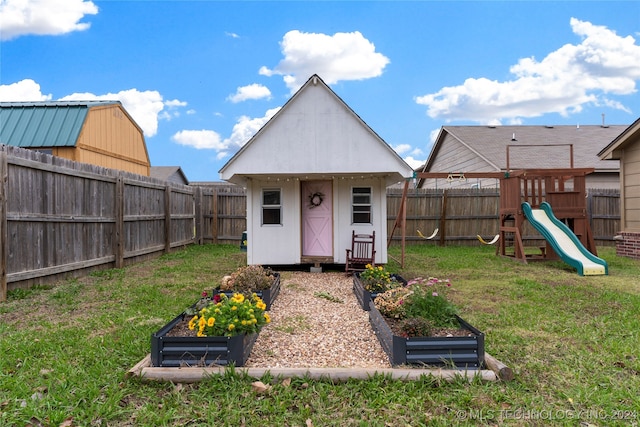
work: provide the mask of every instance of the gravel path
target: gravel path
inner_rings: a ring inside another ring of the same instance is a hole
[[[342,273],[281,272],[281,291],[269,311],[272,321],[262,329],[245,366],[266,368],[287,367],[335,367],[390,368],[388,358],[381,347],[368,321],[368,313],[360,308],[352,289],[352,277]],[[342,302],[333,302],[317,294],[338,298]]]

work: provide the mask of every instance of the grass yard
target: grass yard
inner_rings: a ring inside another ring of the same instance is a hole
[[[387,268],[407,278],[425,275],[451,279],[454,288],[450,296],[466,320],[486,333],[486,351],[513,368],[517,377],[511,382],[442,382],[429,378],[413,382],[397,382],[381,376],[339,385],[306,379],[261,378],[274,386],[265,395],[252,392],[252,379],[231,371],[197,384],[146,383],[137,378],[125,379],[125,373],[150,352],[150,335],[197,299],[202,290],[212,288],[224,276],[245,263],[245,256],[235,245],[192,246],[160,258],[123,269],[108,270],[43,288],[10,291],[8,302],[0,304],[0,426],[355,426],[546,425],[623,426],[640,424],[640,262],[617,257],[613,248],[601,248],[599,255],[609,262],[610,276],[580,277],[561,262],[522,264],[495,256],[493,247],[462,247],[408,246],[404,270],[392,260]],[[391,254],[398,259],[399,248],[391,247]]]

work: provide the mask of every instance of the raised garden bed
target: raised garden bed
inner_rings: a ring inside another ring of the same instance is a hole
[[[413,337],[407,338],[395,335],[387,323],[384,317],[370,300],[369,319],[373,329],[389,359],[392,366],[409,365],[422,365],[452,367],[460,369],[482,369],[484,364],[484,334],[456,315],[461,328],[466,329],[469,333],[464,336],[424,337]]]
[[[166,336],[169,332],[180,323],[184,321],[186,314],[182,313],[151,336],[151,366],[158,367],[212,366],[217,365],[224,366],[228,365],[243,366],[247,360],[259,334],[230,336],[197,337],[185,336]]]
[[[272,285],[269,289],[261,290],[256,290],[255,292],[263,301],[266,305],[266,311],[270,310],[273,303],[279,294],[281,286],[280,273],[275,272],[273,274],[275,277],[274,281]],[[230,298],[236,291],[231,290],[227,291],[223,291],[218,288],[213,289],[213,295],[220,294],[225,294]]]
[[[353,291],[360,306],[364,311],[369,311],[369,301],[373,300],[379,293],[372,293],[366,290],[360,278],[359,273],[355,273],[353,276]],[[390,275],[405,286],[408,282],[400,276],[395,274]]]

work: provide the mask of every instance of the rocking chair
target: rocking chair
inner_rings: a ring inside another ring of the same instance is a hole
[[[346,259],[345,272],[353,272],[364,271],[367,264],[375,265],[375,231],[371,234],[357,234],[352,230],[352,236],[351,249],[346,249]]]

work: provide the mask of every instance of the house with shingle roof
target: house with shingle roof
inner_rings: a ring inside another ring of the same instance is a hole
[[[152,166],[150,169],[150,176],[154,178],[169,182],[185,185],[189,185],[189,181],[180,166]]]
[[[418,185],[425,188],[478,187],[485,188],[499,186],[495,179],[458,179],[465,172],[501,172],[509,170],[546,168],[594,168],[595,172],[587,176],[587,188],[619,188],[619,180],[620,166],[619,161],[605,161],[598,157],[599,151],[624,130],[627,126],[620,125],[602,126],[576,126],[563,125],[559,126],[443,126],[440,131],[425,165],[418,170],[422,172],[445,172],[454,174],[456,180],[430,179],[421,180]]]
[[[141,175],[149,176],[150,163],[143,132],[119,101],[47,101],[45,102],[0,102],[0,144],[35,150],[71,160],[130,172]]]
[[[621,229],[619,235],[615,237],[617,254],[636,259],[640,259],[640,118],[631,125],[625,129],[598,153],[599,158],[608,162],[619,162],[621,171],[620,184],[620,223]]]

